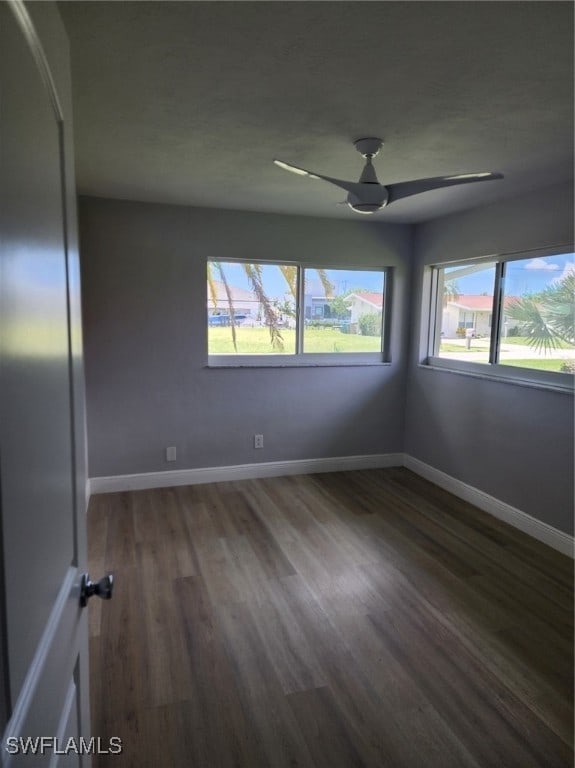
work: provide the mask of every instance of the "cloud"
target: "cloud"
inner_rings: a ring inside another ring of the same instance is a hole
[[[548,262],[541,258],[534,258],[525,265],[524,269],[529,270],[538,270],[555,271],[560,269],[560,265],[556,263]]]
[[[575,262],[566,262],[562,274],[550,281],[553,283],[557,283],[565,278],[570,275],[575,274]]]

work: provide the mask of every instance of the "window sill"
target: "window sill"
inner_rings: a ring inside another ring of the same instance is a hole
[[[569,374],[560,374],[553,372],[536,371],[498,364],[495,366],[488,363],[474,363],[449,360],[433,357],[429,357],[426,361],[418,364],[419,369],[433,370],[514,385],[556,392],[564,394],[574,394],[575,378]],[[565,382],[557,378],[558,377],[565,377]],[[517,371],[521,370],[520,376]]]
[[[206,367],[211,368],[291,368],[330,367],[377,366],[391,366],[390,362],[383,361],[381,355],[348,353],[344,355],[323,354],[297,355],[213,355],[209,357]]]

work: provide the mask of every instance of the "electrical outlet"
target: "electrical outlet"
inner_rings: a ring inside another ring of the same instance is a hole
[[[166,448],[166,461],[171,462],[176,460],[177,451],[175,446],[171,446]]]
[[[264,439],[262,434],[258,434],[254,435],[254,448],[257,449],[263,449],[264,445]]]

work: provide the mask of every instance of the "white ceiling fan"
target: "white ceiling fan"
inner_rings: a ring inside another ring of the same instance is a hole
[[[493,172],[484,172],[434,177],[386,185],[379,184],[372,161],[383,145],[382,139],[371,137],[354,140],[355,149],[365,158],[366,162],[358,182],[349,182],[309,171],[278,159],[272,160],[276,165],[293,173],[315,179],[321,179],[348,191],[346,202],[353,211],[363,214],[373,214],[399,199],[435,189],[474,182],[502,179],[504,174]]]

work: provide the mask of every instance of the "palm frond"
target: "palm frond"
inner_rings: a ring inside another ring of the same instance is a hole
[[[234,349],[237,353],[237,339],[235,319],[235,314],[233,304],[233,299],[229,285],[226,278],[224,270],[219,262],[212,262],[218,271],[226,294],[229,309],[231,332]]]
[[[324,289],[325,295],[328,298],[332,298],[334,290],[334,286],[329,279],[325,270],[323,269],[316,269],[316,271]]]
[[[298,270],[297,266],[285,265],[279,265],[280,270],[285,279],[289,289],[294,299],[297,301],[297,280]]]
[[[512,319],[517,321],[528,339],[528,343],[537,350],[551,351],[560,347],[562,341],[572,345],[575,341],[575,274],[568,274],[557,282],[549,286],[539,293],[526,295],[512,302],[506,309],[506,314]]]
[[[459,290],[459,286],[455,280],[448,280],[443,283],[443,305],[446,306],[449,301],[457,301],[460,295]]]
[[[253,290],[256,295],[264,313],[265,321],[270,333],[272,348],[278,351],[284,351],[284,344],[282,335],[277,325],[278,321],[278,317],[264,289],[262,279],[262,270],[261,265],[244,263],[243,266]]]
[[[525,296],[509,304],[506,310],[508,316],[519,323],[523,334],[527,337],[529,346],[533,347],[536,351],[550,352],[560,346],[556,335],[544,312],[541,304],[533,296]]]
[[[557,336],[561,339],[571,344],[575,343],[575,274],[571,273],[543,291],[540,298],[547,320]]]
[[[212,266],[212,262],[208,261],[207,266],[207,276],[208,288],[214,309],[217,308],[217,291],[214,278]],[[221,272],[221,266],[220,269]]]

